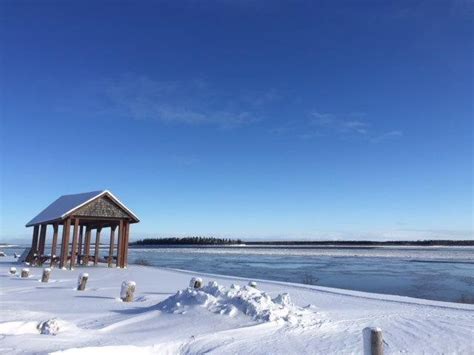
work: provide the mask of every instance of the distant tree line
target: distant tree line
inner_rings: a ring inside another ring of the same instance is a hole
[[[188,237],[178,238],[174,237],[166,238],[147,238],[131,243],[131,245],[223,245],[238,244],[242,244],[242,241],[239,239],[221,238],[207,237],[195,236],[197,237]]]
[[[319,245],[364,246],[474,246],[474,240],[428,240],[406,241],[362,241],[352,240],[350,241],[261,241],[245,242],[246,245]]]

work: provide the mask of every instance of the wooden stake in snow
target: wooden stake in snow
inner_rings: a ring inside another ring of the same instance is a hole
[[[89,275],[86,273],[81,273],[80,275],[79,273],[77,289],[78,291],[82,291],[85,290],[87,281]]]
[[[17,270],[15,267],[11,267],[9,271],[11,275],[15,275]]]
[[[49,282],[49,280],[51,272],[51,268],[46,268],[42,270],[44,271],[43,272],[41,282],[45,283]]]
[[[368,327],[363,330],[363,341],[364,355],[383,355],[384,353],[383,340],[382,331],[380,328],[372,327]]]
[[[123,302],[132,302],[134,298],[134,294],[136,287],[136,283],[133,281],[123,281],[121,287],[121,291],[120,296]]]
[[[30,270],[27,268],[23,268],[21,271],[21,278],[28,278],[30,274]]]
[[[193,277],[190,281],[189,286],[191,288],[197,288],[195,289],[201,288],[203,284],[203,280],[201,278],[197,278]]]

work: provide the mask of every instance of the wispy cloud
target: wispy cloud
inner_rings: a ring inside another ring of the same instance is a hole
[[[377,143],[393,139],[403,136],[403,132],[399,130],[394,130],[379,135],[371,138],[371,142],[376,143]]]
[[[381,133],[376,130],[371,123],[366,119],[367,113],[352,113],[345,116],[339,116],[332,113],[324,113],[317,111],[310,111],[309,129],[310,133],[306,133],[305,137],[316,137],[326,135],[334,135],[347,137],[350,136],[357,136],[372,142],[376,143],[403,136],[403,132],[400,130],[393,130]],[[318,135],[314,133],[318,131]]]
[[[168,124],[207,125],[213,125],[222,128],[233,128],[249,124],[259,120],[258,111],[254,107],[256,103],[263,105],[266,101],[271,99],[271,93],[265,93],[260,96],[254,94],[252,103],[245,97],[213,89],[210,84],[203,80],[177,81],[163,81],[155,80],[145,76],[126,75],[119,78],[106,80],[103,86],[103,93],[105,109],[104,111],[137,120],[153,120]]]
[[[352,117],[349,119],[336,117],[334,114],[328,113],[323,113],[316,111],[312,111],[310,114],[311,118],[310,120],[310,124],[321,129],[331,131],[342,134],[349,134],[354,133],[364,135],[368,133],[369,125],[368,123],[360,120],[353,119]]]

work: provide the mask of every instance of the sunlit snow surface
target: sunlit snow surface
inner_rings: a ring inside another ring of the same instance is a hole
[[[50,283],[40,283],[42,268],[30,267],[31,277],[23,279],[9,274],[12,258],[0,258],[0,354],[61,352],[67,354],[246,354],[362,354],[362,330],[368,326],[379,326],[383,331],[387,354],[408,353],[412,354],[473,353],[474,305],[421,300],[404,297],[381,295],[306,285],[258,281],[256,289],[246,286],[253,278],[226,277],[133,265],[126,269],[108,268],[104,265],[72,270],[52,270]],[[134,302],[124,302],[119,298],[123,280],[137,282]],[[56,335],[42,335],[37,328],[38,323],[56,318],[58,327]],[[77,275],[86,271],[89,275],[86,291],[76,291]],[[201,277],[205,286],[200,291],[187,288],[192,277]]]

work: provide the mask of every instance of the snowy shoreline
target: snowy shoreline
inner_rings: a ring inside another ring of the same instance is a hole
[[[12,257],[0,258],[0,302],[2,313],[0,324],[0,352],[5,353],[48,353],[63,350],[66,354],[85,353],[118,353],[133,352],[139,354],[162,353],[244,353],[248,354],[337,353],[362,353],[362,329],[372,325],[383,329],[387,353],[473,353],[474,305],[434,301],[274,281],[268,281],[134,265],[126,269],[110,269],[103,266],[63,270],[53,269],[49,283],[40,283],[42,268],[30,267],[31,276],[26,280],[9,274],[9,268],[14,265],[19,271],[22,266],[13,262]],[[39,334],[36,324],[55,317],[61,322],[60,330],[56,336]],[[137,285],[134,302],[126,303],[120,300],[120,287],[123,280],[134,280]],[[205,286],[214,281],[213,287],[207,286],[198,294],[186,290],[192,276],[203,277]],[[76,291],[77,276],[85,270],[90,275],[86,291]],[[283,318],[269,319],[258,317],[272,310],[285,313]],[[288,321],[287,310],[297,315],[297,322]],[[257,291],[245,286],[250,281],[257,281]],[[249,301],[242,307],[242,299]]]

